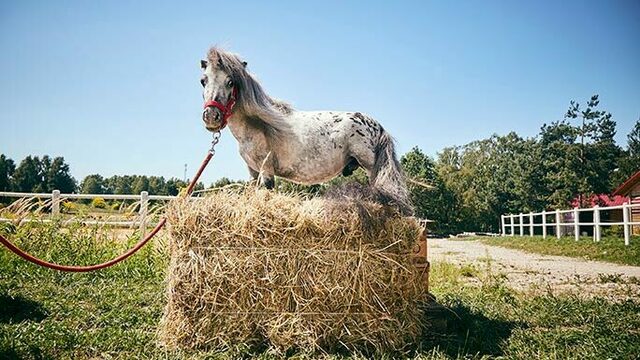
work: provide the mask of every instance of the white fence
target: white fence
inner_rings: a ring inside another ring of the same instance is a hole
[[[146,227],[153,224],[149,224],[149,219],[148,205],[150,200],[172,200],[177,196],[150,195],[145,191],[141,192],[140,195],[96,194],[62,194],[59,190],[55,190],[51,193],[33,193],[11,192],[0,192],[0,197],[21,198],[34,198],[51,200],[51,216],[54,217],[60,215],[60,203],[65,200],[78,199],[91,199],[100,198],[106,200],[134,200],[139,201],[139,207],[137,220],[133,221],[113,221],[85,220],[79,221],[84,224],[91,225],[96,224],[116,226],[134,226],[138,225],[142,234],[146,233]],[[13,221],[10,219],[0,218],[0,221]],[[27,218],[22,221],[32,221]],[[40,219],[38,221],[49,221]]]
[[[632,209],[640,210],[640,204],[625,204],[618,206],[602,207],[596,206],[592,208],[577,208],[566,210],[545,211],[537,213],[501,215],[502,236],[515,236],[518,228],[518,235],[525,236],[525,230],[528,230],[528,235],[533,235],[536,227],[542,227],[542,238],[547,238],[549,228],[553,231],[558,239],[563,235],[563,228],[567,227],[572,228],[576,241],[578,241],[580,236],[580,227],[593,226],[593,240],[597,242],[601,241],[602,228],[606,226],[623,226],[625,245],[629,245],[633,225],[640,225],[640,221],[633,222],[631,217]],[[622,210],[622,222],[616,222],[602,221],[601,218],[602,211],[611,211],[613,210]],[[580,212],[593,212],[593,222],[580,222]],[[568,214],[573,219],[567,222],[563,222],[564,214]],[[548,221],[550,217],[552,221]]]

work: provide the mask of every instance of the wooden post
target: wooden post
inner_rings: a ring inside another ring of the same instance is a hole
[[[501,221],[502,235],[503,237],[506,236],[506,228],[505,219],[505,215],[501,215]]]
[[[600,212],[599,205],[595,205],[593,209],[594,209],[593,217],[594,227],[594,239],[596,242],[600,242],[601,238],[600,214]]]
[[[630,233],[631,227],[629,224],[630,220],[629,211],[629,204],[625,203],[624,203],[622,207],[623,212],[623,216],[624,238],[625,244],[627,247],[630,243]]]
[[[51,215],[53,217],[57,217],[60,213],[60,191],[58,190],[53,190],[52,194]]]
[[[579,241],[580,234],[579,219],[579,212],[577,207],[575,207],[573,212],[574,216],[574,229],[575,241]]]
[[[529,235],[532,236],[534,235],[534,227],[533,223],[534,221],[534,217],[532,212],[530,212],[529,215]]]
[[[561,237],[561,229],[560,220],[561,222],[560,212],[557,208],[555,211],[555,217],[556,231],[556,235],[557,239],[560,239]]]
[[[509,215],[510,221],[510,227],[511,229],[510,236],[514,236],[515,234],[515,226],[514,222],[515,218],[513,214],[511,214]]]
[[[140,229],[141,237],[144,237],[146,234],[146,222],[148,207],[148,192],[143,190],[140,194],[140,207],[139,211],[140,219]]]
[[[542,215],[542,233],[543,239],[546,239],[547,235],[547,226],[546,215],[546,211],[543,210]]]
[[[522,213],[520,213],[519,216],[519,224],[520,236],[524,236],[524,231],[523,220],[524,218]]]

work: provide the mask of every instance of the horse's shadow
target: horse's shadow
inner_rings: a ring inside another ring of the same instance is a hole
[[[44,308],[40,303],[25,298],[19,295],[14,297],[7,294],[0,294],[0,323],[4,324],[11,323],[16,323],[24,321],[32,321],[39,322],[46,318],[48,314]]]
[[[422,351],[435,348],[454,358],[472,356],[504,356],[504,344],[511,335],[514,329],[527,327],[526,323],[503,320],[491,319],[479,312],[473,310],[462,304],[457,304],[442,313],[442,317],[446,322],[446,329],[440,328],[426,329],[424,339],[420,345]]]

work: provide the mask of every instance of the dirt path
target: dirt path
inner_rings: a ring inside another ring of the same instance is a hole
[[[587,261],[575,258],[528,253],[517,250],[487,245],[477,241],[465,241],[442,239],[429,239],[429,258],[431,262],[445,261],[461,265],[466,264],[472,265],[481,271],[488,268],[492,271],[503,274],[511,287],[521,291],[545,292],[551,290],[555,292],[567,292],[574,293],[584,296],[604,296],[618,300],[629,298],[640,299],[640,267],[620,265],[610,263],[594,261]]]

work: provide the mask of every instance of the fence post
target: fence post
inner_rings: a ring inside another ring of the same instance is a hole
[[[53,190],[52,195],[51,213],[52,217],[58,216],[60,213],[60,191],[58,190]]]
[[[593,212],[594,232],[594,239],[596,242],[600,242],[601,238],[600,214],[600,212],[599,205],[595,205],[593,209],[594,213]]]
[[[515,226],[514,222],[515,218],[513,214],[511,214],[509,215],[510,221],[510,230],[511,228],[510,236],[514,236],[515,234]]]
[[[524,231],[523,220],[524,218],[522,213],[520,213],[519,216],[519,224],[520,236],[524,236]]]
[[[506,236],[506,228],[505,219],[505,215],[501,215],[501,223],[502,235],[503,237]]]
[[[625,244],[627,247],[630,243],[630,228],[629,221],[630,223],[629,209],[629,205],[625,202],[622,207],[623,212],[623,216],[624,238]]]
[[[146,221],[148,206],[148,192],[143,190],[140,194],[140,207],[139,211],[140,219],[140,229],[141,237],[144,237],[146,234]]]
[[[574,219],[574,229],[575,241],[579,241],[580,234],[579,219],[579,212],[577,207],[573,209]]]
[[[542,213],[542,233],[543,239],[546,239],[547,235],[547,226],[546,215],[546,211],[543,210]]]
[[[534,235],[534,227],[533,223],[534,219],[533,214],[531,211],[529,214],[529,235],[532,236]]]
[[[555,217],[556,231],[556,235],[557,239],[560,239],[561,237],[560,212],[557,208],[555,211]]]

